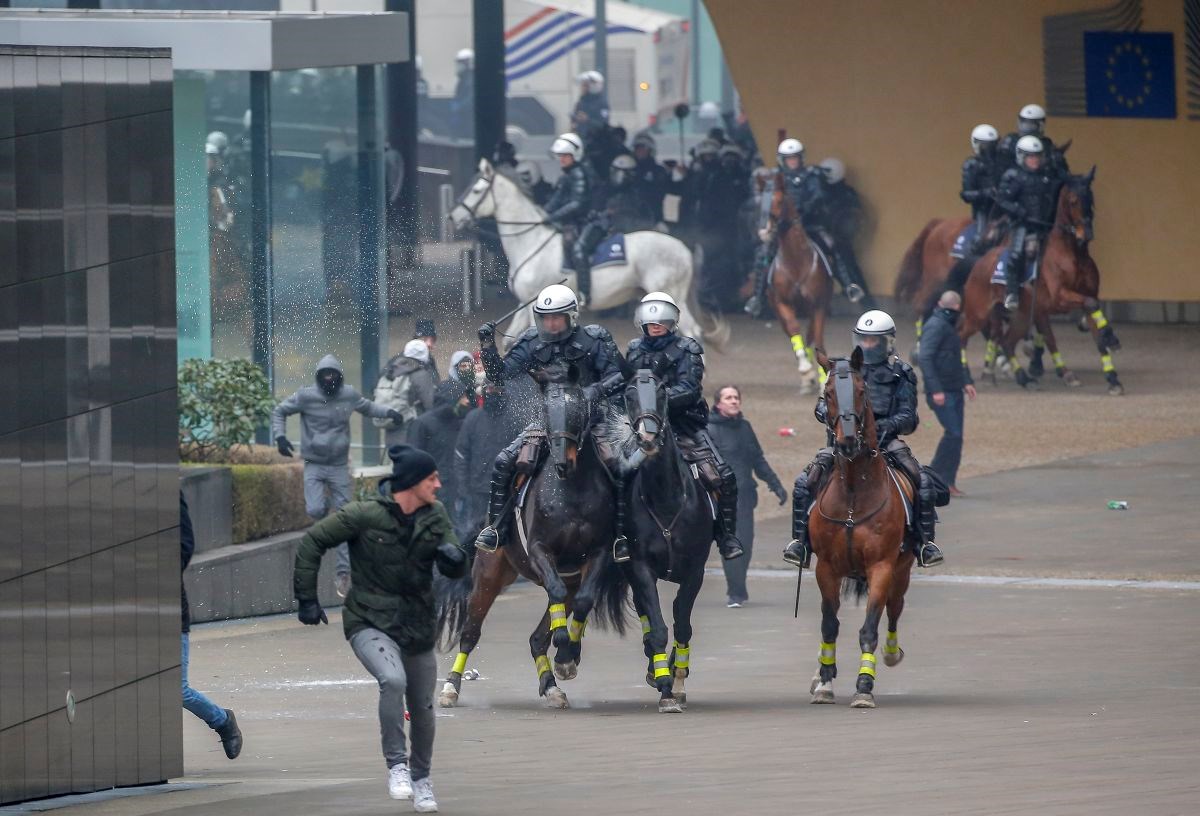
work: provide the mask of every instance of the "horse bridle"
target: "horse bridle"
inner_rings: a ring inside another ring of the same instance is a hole
[[[478,222],[477,209],[487,197],[491,196],[495,204],[494,184],[497,173],[493,172],[489,178],[478,172],[471,183],[457,199],[454,210],[461,207],[468,215],[473,222]],[[538,227],[544,225],[544,221],[531,221],[527,222],[511,221],[502,221],[498,219],[493,219],[498,226],[523,226],[527,229],[501,235],[497,229],[498,237],[516,237],[532,231]],[[474,206],[468,206],[465,202],[466,197],[473,191],[477,182],[482,179],[486,179],[487,185],[485,189]]]
[[[862,411],[855,411],[854,387],[849,361],[842,359],[836,361],[833,375],[838,407],[836,421],[840,422],[843,437],[854,437],[859,443],[861,449],[866,447],[864,435],[865,427],[865,403]],[[835,455],[841,458],[848,458],[838,445],[834,446]],[[878,455],[878,448],[872,448],[868,451],[872,457]],[[831,415],[827,420],[827,426],[832,430],[831,422],[835,420]]]
[[[635,416],[630,417],[635,431],[640,433],[639,427],[644,421],[648,420],[654,423],[653,435],[661,446],[661,435],[664,429],[663,417],[657,412],[657,394],[659,386],[652,372],[647,369],[639,369],[631,386],[637,395],[640,412]],[[653,409],[647,409],[646,405],[653,405]]]

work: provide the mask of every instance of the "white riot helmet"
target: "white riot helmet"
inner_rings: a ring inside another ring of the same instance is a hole
[[[595,70],[590,70],[580,74],[577,78],[578,82],[586,87],[587,91],[593,93],[599,93],[603,91],[605,82],[604,76],[599,72]]]
[[[582,160],[584,152],[583,142],[579,136],[572,132],[562,134],[555,139],[550,149],[550,153],[555,156],[562,155],[570,155],[577,162]]]
[[[665,326],[670,331],[674,331],[680,315],[679,309],[675,301],[669,294],[662,292],[651,292],[643,297],[635,311],[634,322],[648,336],[647,327],[651,324],[657,324]]]
[[[997,130],[993,126],[986,124],[980,124],[973,129],[971,135],[971,144],[973,152],[976,156],[980,155],[983,151],[994,149],[997,143],[999,138]]]
[[[633,150],[642,147],[647,149],[651,157],[654,157],[656,153],[656,143],[653,137],[647,133],[640,133],[634,137],[632,144]]]
[[[862,348],[864,363],[871,365],[883,363],[893,354],[896,332],[893,317],[881,310],[870,310],[861,315],[856,324],[852,334],[853,344]]]
[[[628,154],[620,154],[611,162],[609,173],[609,181],[614,187],[618,187],[629,181],[633,180],[636,169],[636,162],[632,156]]]
[[[473,50],[468,48],[462,48],[456,54],[455,59],[457,64],[462,67],[468,68],[474,68],[474,63],[475,55]]]
[[[1028,104],[1020,110],[1018,118],[1018,132],[1022,135],[1041,135],[1044,131],[1044,127],[1046,115],[1044,109],[1036,104]]]
[[[1015,150],[1015,156],[1016,164],[1020,167],[1024,167],[1026,158],[1032,156],[1038,156],[1040,168],[1044,150],[1043,144],[1040,139],[1033,135],[1027,135],[1020,138],[1017,142]]]
[[[712,101],[705,101],[699,107],[697,113],[697,117],[701,119],[709,119],[714,120],[720,118],[720,109],[717,103]]]
[[[845,178],[846,174],[846,168],[844,163],[840,160],[836,158],[826,158],[820,162],[819,166],[824,172],[828,183],[835,184],[842,182]]]
[[[541,289],[533,305],[535,320],[540,338],[547,342],[559,341],[571,335],[576,326],[578,317],[578,301],[574,292],[567,286],[560,284],[554,284]],[[543,318],[551,315],[565,315],[568,319],[565,327],[562,331],[552,332],[543,327]]]
[[[798,140],[794,138],[787,138],[780,143],[777,149],[777,157],[780,167],[784,166],[786,158],[793,156],[798,156],[802,164],[803,163],[805,152],[803,144]]]
[[[219,154],[224,154],[228,148],[229,144],[228,136],[224,132],[218,131],[214,131],[209,133],[206,139],[206,145],[216,148],[215,152]]]
[[[540,168],[537,163],[530,160],[523,160],[517,163],[515,170],[516,174],[523,184],[528,188],[532,189],[535,185],[541,181],[543,177]]]

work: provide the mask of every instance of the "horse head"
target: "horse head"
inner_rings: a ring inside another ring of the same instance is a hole
[[[662,373],[657,367],[653,369],[639,369],[626,388],[625,393],[626,413],[634,430],[639,448],[648,456],[653,456],[662,448],[667,430],[667,399],[665,386],[661,378]]]
[[[471,184],[460,197],[450,212],[450,216],[456,228],[462,228],[471,222],[480,218],[495,217],[495,198],[493,190],[497,175],[496,170],[486,158],[480,159],[478,172]]]
[[[1087,175],[1070,175],[1063,185],[1059,198],[1059,210],[1056,221],[1060,228],[1072,236],[1079,245],[1085,247],[1093,239],[1094,199],[1091,187],[1095,177],[1096,169],[1094,165]]]
[[[565,479],[572,475],[578,462],[580,450],[590,423],[591,411],[590,405],[579,382],[579,369],[573,365],[548,367],[535,375],[543,394],[543,419],[550,447],[550,452],[556,473],[560,479]]]
[[[770,202],[766,212],[768,229],[773,233],[785,231],[797,218],[797,213],[791,199],[787,194],[786,183],[782,171],[776,171],[773,177],[772,187],[770,191]]]
[[[874,439],[868,440],[868,405],[865,386],[862,376],[862,349],[856,346],[849,360],[843,359],[829,360],[822,351],[818,353],[818,361],[823,369],[830,372],[824,387],[824,398],[827,410],[826,425],[834,437],[836,453],[848,459],[856,458],[866,446],[874,447]]]

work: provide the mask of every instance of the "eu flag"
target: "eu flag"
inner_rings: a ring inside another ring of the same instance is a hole
[[[1084,33],[1086,92],[1086,112],[1089,117],[1169,118],[1176,118],[1176,94],[1173,47],[1173,34],[1169,32],[1100,31]]]

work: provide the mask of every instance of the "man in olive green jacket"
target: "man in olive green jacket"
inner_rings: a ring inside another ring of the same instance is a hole
[[[300,622],[311,626],[328,620],[317,599],[317,576],[323,554],[345,541],[350,545],[352,580],[342,613],[344,632],[356,655],[381,687],[379,712],[383,751],[389,770],[389,793],[393,799],[412,799],[417,812],[437,811],[429,775],[434,737],[433,697],[437,674],[434,651],[436,616],[433,592],[433,567],[449,578],[462,577],[468,565],[467,553],[459,546],[446,510],[436,497],[440,482],[432,456],[404,444],[388,449],[394,472],[385,482],[388,493],[367,501],[349,503],[308,530],[297,551],[294,573],[294,589]],[[411,762],[405,745],[404,720],[406,701],[411,720]]]

